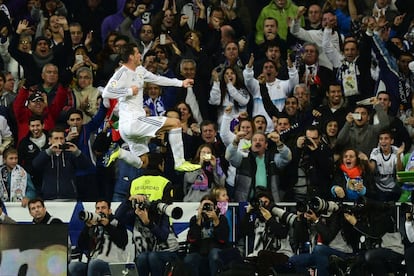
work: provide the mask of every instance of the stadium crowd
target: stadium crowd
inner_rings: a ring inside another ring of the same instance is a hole
[[[318,275],[368,274],[406,273],[414,276],[414,225],[411,193],[414,188],[414,2],[409,0],[116,0],[0,0],[0,139],[1,201],[22,203],[22,207],[30,207],[30,202],[57,201],[94,201],[98,217],[86,217],[78,246],[88,254],[88,265],[70,262],[70,275],[106,275],[109,271],[108,262],[123,261],[128,229],[132,230],[139,275],[162,275],[167,270],[187,268],[189,275],[255,275],[269,275],[276,272],[305,273],[316,269]],[[191,219],[185,256],[178,256],[179,245],[169,222],[169,216],[160,203],[182,202],[200,202],[197,214]],[[245,216],[240,215],[240,230],[233,245],[229,241],[228,202],[249,202]],[[296,208],[279,208],[279,202],[296,202]],[[111,202],[123,202],[113,214]],[[248,255],[237,251],[239,245],[247,248]]]

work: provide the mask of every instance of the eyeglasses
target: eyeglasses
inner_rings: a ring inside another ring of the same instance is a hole
[[[146,33],[150,34],[154,32],[151,30],[141,30],[141,33]]]
[[[27,40],[20,40],[19,43],[21,44],[25,44],[23,45],[27,44],[30,44],[31,42]]]

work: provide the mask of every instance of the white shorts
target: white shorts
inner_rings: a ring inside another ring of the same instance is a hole
[[[121,136],[125,142],[127,142],[130,148],[130,151],[139,156],[145,153],[149,152],[148,146],[148,142],[151,137],[155,137],[156,132],[166,123],[167,117],[161,116],[151,116],[147,117],[140,117],[135,120],[122,121],[119,125],[119,129]]]

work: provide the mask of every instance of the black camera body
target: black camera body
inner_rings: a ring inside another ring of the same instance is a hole
[[[147,210],[151,207],[151,203],[148,201],[147,200],[143,201],[137,201],[135,198],[132,202],[132,207],[135,209],[143,210]]]
[[[314,213],[326,214],[330,213],[339,209],[339,206],[334,202],[325,200],[319,197],[314,197],[307,201],[305,201],[297,202],[297,206],[296,206],[298,211],[303,213],[311,211],[316,212]]]
[[[213,204],[209,203],[204,203],[203,208],[202,206],[202,211],[208,211],[206,212],[213,211],[214,207]]]
[[[58,148],[62,150],[68,150],[70,147],[70,145],[66,143],[62,144],[60,144]]]
[[[309,139],[311,138],[305,137],[304,145],[305,144],[307,146],[313,146],[314,144],[312,143],[314,142]]]
[[[259,211],[260,209],[260,207],[264,207],[264,202],[261,200],[257,198],[255,198],[250,201],[250,205],[252,206],[254,212],[255,211]]]

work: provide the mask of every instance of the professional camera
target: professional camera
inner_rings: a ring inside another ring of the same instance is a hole
[[[264,207],[264,202],[261,200],[257,198],[253,198],[250,202],[251,207],[252,205],[253,211],[259,211],[260,209],[260,207]]]
[[[204,203],[202,210],[203,211],[213,211],[214,207],[213,204],[209,203]]]
[[[339,209],[339,205],[332,201],[327,201],[319,197],[315,197],[307,201],[297,202],[297,209],[298,211],[303,213],[308,212],[311,210],[316,213],[325,214],[327,215]]]
[[[145,210],[146,210],[150,209],[151,205],[151,203],[147,200],[143,201],[139,201],[135,199],[133,199],[132,202],[132,206],[134,209]]]
[[[135,198],[132,202],[132,206],[134,209],[147,210],[150,212],[155,212],[159,214],[166,214],[166,215],[175,219],[179,219],[183,216],[183,212],[182,208],[164,203],[159,200],[150,202],[151,201],[146,200],[142,202],[138,202]]]
[[[364,217],[381,213],[382,214],[391,210],[396,206],[393,202],[382,202],[366,198],[367,197],[361,197],[352,205],[347,205],[343,204],[342,207],[341,207],[344,213],[352,214],[356,216],[357,218]]]
[[[61,143],[58,147],[59,149],[64,150],[68,150],[70,147],[70,145],[66,143],[62,144]]]
[[[297,215],[289,212],[284,209],[281,208],[276,205],[274,205],[271,209],[271,211],[272,215],[277,216],[280,220],[280,222],[287,224],[285,225],[293,226],[295,222],[297,219]]]
[[[103,219],[101,218],[105,218],[106,216],[105,214],[101,213],[99,214],[92,212],[82,210],[82,211],[79,212],[79,219],[85,222],[87,221],[91,221],[93,223],[97,223]]]
[[[183,213],[183,212],[182,208],[175,206],[170,205],[165,203],[159,202],[155,204],[157,205],[156,206],[158,213],[162,214],[164,213],[170,217],[174,218],[175,219],[179,219],[182,217]]]

